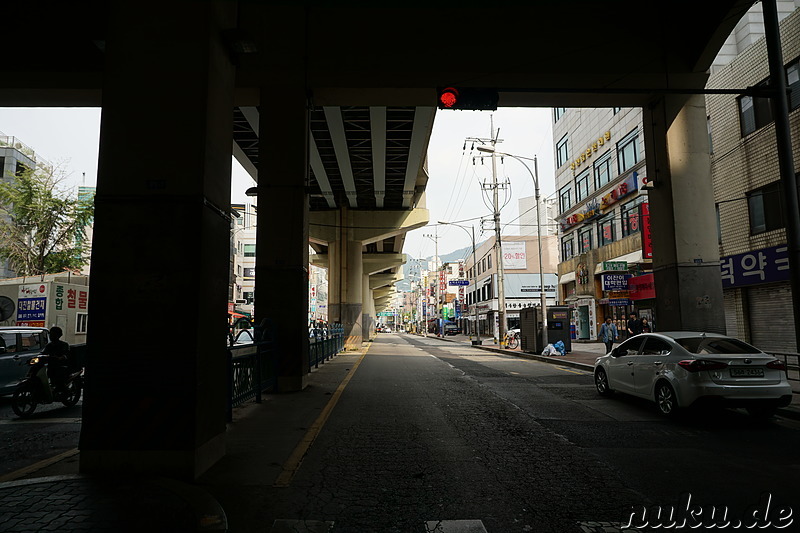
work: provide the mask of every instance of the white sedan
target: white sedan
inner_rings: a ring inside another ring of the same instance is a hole
[[[665,415],[673,415],[678,409],[707,401],[730,407],[745,407],[752,416],[765,418],[772,416],[778,408],[790,404],[793,392],[787,380],[785,363],[739,340],[719,334],[692,332],[641,333],[627,340],[606,355],[597,358],[594,369],[595,385],[601,396],[616,391],[644,398],[655,402],[659,411]]]

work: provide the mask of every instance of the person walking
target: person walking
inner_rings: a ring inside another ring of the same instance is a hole
[[[627,322],[627,333],[629,338],[642,332],[641,327],[641,321],[637,319],[635,312],[631,312],[629,320]]]
[[[641,323],[640,330],[641,328],[641,333],[648,333],[652,332],[652,327],[647,318],[646,317],[641,319]]]
[[[598,338],[606,345],[606,353],[610,353],[614,343],[618,338],[618,331],[611,318],[607,318],[601,327]]]

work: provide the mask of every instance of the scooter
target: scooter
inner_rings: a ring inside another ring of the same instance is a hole
[[[61,401],[66,407],[73,407],[80,398],[83,386],[83,369],[74,370],[69,373],[65,379],[64,390],[56,392],[52,387],[46,371],[48,356],[44,355],[38,355],[27,362],[29,369],[26,378],[19,383],[12,397],[12,409],[19,417],[24,418],[31,416],[39,404],[47,404]]]

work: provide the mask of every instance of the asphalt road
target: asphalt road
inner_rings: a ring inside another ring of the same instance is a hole
[[[33,416],[23,420],[17,417],[11,407],[11,396],[0,396],[0,470],[0,477],[76,448],[78,444],[81,417],[82,401],[69,409],[60,404],[39,405]]]
[[[206,488],[242,522],[232,524],[232,531],[266,530],[277,520],[286,520],[288,531],[317,531],[317,524],[334,523],[334,532],[563,532],[602,531],[592,524],[623,524],[633,510],[684,505],[688,496],[705,510],[728,508],[727,520],[736,520],[771,495],[772,519],[781,508],[800,509],[800,492],[796,488],[800,465],[800,422],[779,418],[760,423],[738,410],[696,411],[672,420],[661,418],[650,403],[618,394],[606,399],[596,394],[590,372],[489,352],[437,339],[398,334],[380,334],[354,372],[350,355],[328,364],[346,364],[350,379],[287,487],[272,486],[273,478],[242,481],[243,475],[226,486],[206,479]],[[15,420],[7,399],[0,399],[0,433],[3,443],[0,475],[76,446],[81,408],[46,407],[30,423]],[[316,414],[298,412],[284,415],[296,428],[279,439],[298,440]],[[242,443],[253,453],[253,466],[267,449],[255,437]],[[332,394],[339,382],[301,394]],[[780,531],[797,531],[799,522]],[[293,395],[283,395],[281,405],[286,405]],[[643,516],[653,526],[652,513]]]
[[[231,522],[232,529],[245,531],[285,518],[288,531],[328,531],[321,525],[333,523],[333,532],[560,532],[618,531],[633,510],[682,505],[690,493],[694,505],[728,507],[728,519],[740,517],[768,491],[774,496],[773,506],[800,508],[796,487],[800,423],[781,419],[755,424],[745,413],[734,411],[699,412],[676,420],[661,419],[652,404],[623,396],[599,398],[589,372],[489,352],[441,340],[401,334],[380,334],[360,363],[288,487],[271,487],[254,479],[243,486],[214,484],[218,500],[237,517],[249,514],[246,525]],[[649,514],[633,524],[655,523]]]

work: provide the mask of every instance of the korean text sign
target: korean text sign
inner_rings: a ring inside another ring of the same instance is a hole
[[[789,266],[788,249],[785,244],[721,258],[720,264],[723,288],[734,287],[789,280]]]

